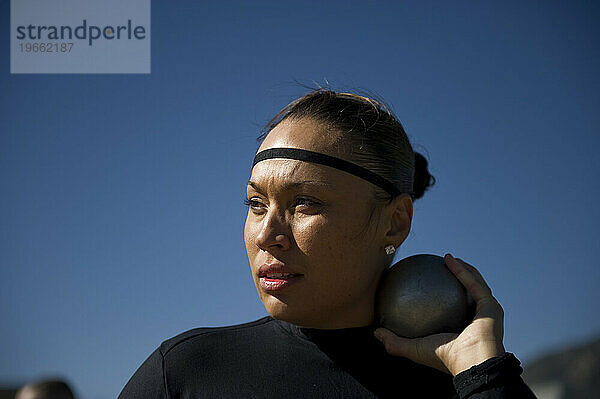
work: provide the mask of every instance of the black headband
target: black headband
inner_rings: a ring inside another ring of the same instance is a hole
[[[258,152],[255,157],[252,166],[253,167],[259,162],[266,159],[279,158],[284,158],[300,160],[329,166],[346,172],[352,174],[368,181],[380,187],[394,197],[403,193],[387,180],[365,168],[342,159],[327,155],[307,150],[296,148],[271,148]]]

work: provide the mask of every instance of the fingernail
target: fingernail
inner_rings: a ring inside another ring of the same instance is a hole
[[[374,335],[378,340],[382,341],[382,332],[381,334],[380,330],[376,330],[374,333]]]

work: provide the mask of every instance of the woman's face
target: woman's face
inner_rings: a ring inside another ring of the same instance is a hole
[[[263,304],[272,316],[302,326],[318,328],[342,328],[371,324],[373,319],[375,293],[381,273],[389,261],[383,247],[391,242],[386,232],[390,224],[375,214],[371,223],[367,224],[371,210],[372,184],[351,174],[330,167],[292,159],[266,159],[254,165],[247,189],[250,204],[244,229],[245,243],[254,281]],[[321,124],[305,119],[297,122],[284,122],[275,127],[264,140],[258,151],[274,147],[287,147],[300,148],[340,157],[328,150],[330,142],[325,137]]]

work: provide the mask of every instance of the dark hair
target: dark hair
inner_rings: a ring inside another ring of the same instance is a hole
[[[296,121],[306,118],[322,122],[329,131],[334,130],[342,133],[332,145],[338,153],[344,151],[351,160],[388,180],[402,192],[411,194],[413,200],[422,197],[425,191],[435,183],[435,179],[427,170],[428,162],[421,154],[414,152],[402,125],[387,105],[381,101],[355,94],[336,92],[328,89],[318,88],[291,102],[266,124],[257,140],[261,142],[273,128],[285,120]],[[374,184],[374,200],[378,204],[391,202],[392,196]]]

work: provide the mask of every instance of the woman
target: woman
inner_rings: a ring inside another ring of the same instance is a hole
[[[382,103],[358,95],[318,89],[292,102],[270,121],[259,138],[262,142],[256,155],[247,189],[249,209],[243,234],[257,292],[270,316],[242,325],[191,330],[166,341],[143,363],[122,391],[120,398],[213,398],[217,397],[322,398],[366,398],[383,397],[406,398],[531,398],[535,397],[521,380],[519,361],[503,347],[503,311],[476,268],[450,255],[445,256],[446,265],[466,287],[477,303],[477,315],[461,334],[439,334],[417,339],[405,339],[374,325],[374,300],[381,273],[392,264],[393,254],[410,233],[413,200],[421,197],[432,181],[424,157],[414,153],[401,124]]]

